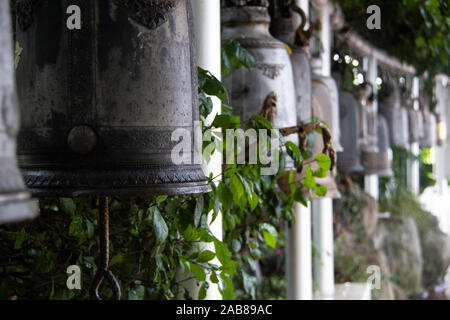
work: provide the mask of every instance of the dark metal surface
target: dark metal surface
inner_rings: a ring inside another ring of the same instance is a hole
[[[194,141],[193,122],[198,119],[197,77],[190,0],[163,1],[159,0],[106,0],[102,1],[80,0],[39,0],[39,5],[32,5],[26,18],[19,16],[19,21],[26,20],[26,29],[19,23],[17,37],[24,49],[18,72],[18,89],[23,117],[18,146],[20,166],[23,170],[26,183],[36,196],[122,195],[188,194],[208,191],[207,180],[200,166],[195,164],[173,165],[170,152],[180,141],[172,141],[172,131],[182,128],[189,132],[192,146]],[[81,30],[67,30],[64,12],[68,5],[79,5],[83,16]]]
[[[16,138],[19,130],[20,122],[14,77],[14,67],[13,44],[11,23],[9,1],[1,1],[0,4],[0,224],[11,223],[33,218],[38,215],[38,209],[36,201],[32,200],[29,193],[26,189],[21,173],[18,168],[16,154]]]
[[[108,197],[99,197],[99,203],[100,207],[99,214],[100,247],[100,261],[97,272],[95,276],[91,286],[90,293],[91,299],[96,300],[102,300],[99,294],[99,288],[105,278],[108,282],[112,289],[115,300],[120,300],[121,296],[121,292],[120,287],[112,272],[109,269],[109,216]]]

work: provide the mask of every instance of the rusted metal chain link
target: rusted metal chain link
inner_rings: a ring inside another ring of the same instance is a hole
[[[90,295],[91,299],[96,300],[103,300],[100,296],[98,291],[100,286],[105,278],[110,285],[114,295],[114,299],[120,300],[121,296],[121,292],[120,287],[112,272],[108,269],[109,265],[109,218],[108,197],[100,197],[99,200],[100,207],[99,216],[100,242],[100,263],[96,274],[92,283],[90,291]]]

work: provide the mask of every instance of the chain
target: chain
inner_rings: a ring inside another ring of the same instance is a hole
[[[100,197],[99,200],[100,208],[99,217],[100,239],[100,264],[91,286],[90,293],[91,299],[96,300],[102,300],[98,292],[99,288],[103,281],[105,276],[113,291],[114,298],[120,301],[121,293],[120,287],[112,272],[108,269],[109,265],[109,218],[108,197]]]

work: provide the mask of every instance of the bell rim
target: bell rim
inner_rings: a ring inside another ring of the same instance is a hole
[[[209,181],[200,166],[155,166],[148,167],[115,169],[111,168],[92,170],[88,170],[80,168],[49,168],[22,168],[25,182],[32,195],[39,197],[62,197],[67,196],[71,197],[88,196],[128,196],[183,195],[199,193],[206,193],[210,191]]]
[[[113,189],[109,187],[100,187],[96,188],[92,187],[80,187],[62,188],[58,187],[38,188],[28,187],[33,196],[38,198],[63,197],[74,197],[74,198],[91,196],[100,197],[150,197],[162,195],[171,196],[176,196],[196,194],[207,193],[211,192],[211,188],[207,182],[203,183],[195,183],[172,185],[158,185],[136,186],[126,186]]]

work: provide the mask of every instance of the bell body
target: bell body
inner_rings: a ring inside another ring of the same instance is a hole
[[[34,218],[38,215],[38,209],[37,202],[31,199],[30,193],[26,189],[21,173],[19,170],[16,155],[16,138],[19,130],[20,122],[19,107],[17,101],[14,72],[13,43],[9,1],[1,1],[0,6],[0,224],[11,223]]]
[[[200,165],[193,164],[191,155],[195,152],[193,126],[198,117],[198,89],[190,2],[186,0],[167,1],[164,5],[158,0],[132,2],[124,0],[78,1],[82,16],[81,30],[68,30],[64,13],[73,2],[68,0],[56,1],[43,0],[38,6],[18,11],[17,37],[24,49],[18,72],[19,95],[23,114],[23,128],[19,140],[19,160],[27,184],[35,195],[43,196],[120,195],[127,196],[165,194],[169,195],[204,192],[208,190],[207,182]],[[187,157],[185,163],[175,165],[170,152],[179,141],[171,141],[172,133],[178,129],[184,129],[191,149],[186,151]]]
[[[279,18],[273,19],[270,26],[270,31],[273,36],[286,44],[290,47],[291,51],[290,57],[292,66],[294,79],[295,95],[297,114],[297,124],[312,122],[312,107],[311,102],[312,90],[311,86],[312,76],[310,61],[307,51],[307,48],[303,48],[293,43],[294,34],[293,17],[285,18],[280,16]]]
[[[322,82],[321,81],[313,80],[312,85],[312,108],[313,116],[329,124],[331,132],[335,132],[333,129],[334,122],[332,121],[334,104],[330,94],[329,87]],[[336,168],[331,172],[327,172],[327,176],[324,178],[315,178],[317,184],[324,185],[327,189],[326,198],[338,198],[340,196],[335,179],[336,173]],[[318,133],[314,133],[315,138],[313,150],[314,154],[322,153],[323,147],[324,147],[322,137]],[[313,163],[312,168],[314,170],[318,168],[317,164]]]
[[[243,68],[232,70],[229,76],[222,80],[228,90],[231,104],[236,115],[240,116],[242,121],[246,121],[255,114],[259,114],[266,98],[271,92],[275,92],[277,99],[277,111],[273,124],[274,128],[283,128],[297,125],[297,118],[293,72],[289,54],[285,44],[271,36],[269,32],[270,17],[266,6],[245,6],[241,7],[227,7],[222,10],[222,24],[223,28],[222,35],[223,40],[235,39],[246,49],[250,52],[255,59],[255,65],[252,69]],[[298,146],[298,135],[290,135],[284,140],[291,141]],[[293,160],[287,156],[286,169],[294,168]]]
[[[337,158],[338,171],[342,172],[346,174],[362,172],[364,169],[360,162],[360,151],[358,141],[359,126],[358,119],[358,102],[355,97],[351,92],[341,91],[339,97],[340,107],[339,111],[340,121],[340,128],[341,138],[344,150],[344,152],[339,152]]]
[[[314,95],[315,86],[317,88],[321,87],[320,91],[321,90],[326,89],[332,106],[327,124],[329,125],[333,135],[333,144],[336,151],[339,152],[345,151],[341,143],[340,127],[339,120],[339,93],[337,85],[335,80],[331,77],[326,77],[319,74],[318,72],[320,64],[313,67],[312,78],[312,90]],[[317,64],[317,60],[315,63]]]
[[[403,148],[407,148],[409,144],[408,113],[406,108],[402,107],[400,89],[397,82],[393,80],[386,83],[387,88],[386,90],[386,94],[380,96],[379,112],[385,117],[388,122],[388,124],[390,135],[390,141],[391,145]]]
[[[435,115],[431,112],[430,112],[428,108],[423,109],[424,129],[424,135],[422,139],[420,139],[419,143],[421,148],[432,148],[436,146],[437,144],[437,123]]]
[[[423,118],[422,113],[417,110],[412,109],[408,109],[408,115],[409,123],[408,121],[409,133],[409,141],[410,143],[414,143],[418,142],[423,138],[424,134],[423,129],[424,131],[423,124]]]

